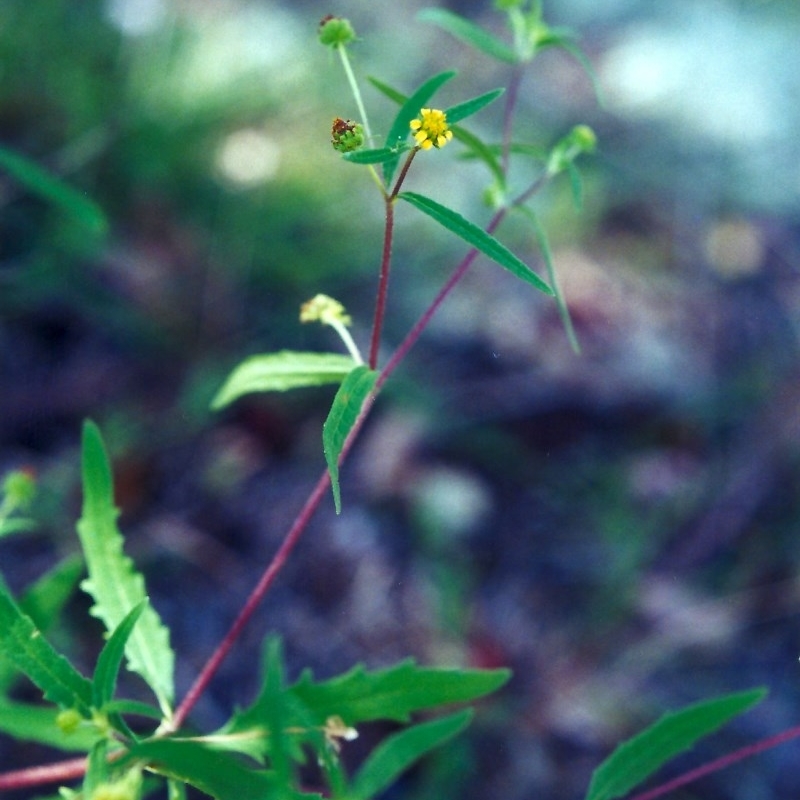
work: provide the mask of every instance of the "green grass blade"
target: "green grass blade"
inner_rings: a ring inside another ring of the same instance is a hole
[[[712,733],[762,700],[766,695],[766,690],[759,688],[703,701],[666,715],[638,735],[619,746],[594,772],[589,788],[586,800],[611,800],[624,795],[647,778],[674,756],[689,749],[701,738]]]
[[[284,391],[295,388],[340,383],[357,364],[352,357],[336,353],[314,353],[290,351],[282,351],[270,354],[252,356],[241,363],[234,369],[212,401],[211,407],[216,410],[226,406],[245,394],[272,391]]]
[[[424,196],[409,192],[399,193],[398,197],[411,204],[497,263],[505,268],[521,279],[549,296],[554,296],[554,291],[523,262],[495,238],[456,212]]]
[[[341,513],[341,499],[338,464],[342,449],[347,438],[375,384],[378,373],[364,366],[358,366],[349,373],[342,383],[334,399],[331,409],[323,426],[323,448],[330,475],[333,494],[337,514]]]
[[[97,709],[103,709],[112,699],[114,695],[119,671],[124,655],[125,648],[136,623],[147,604],[146,599],[133,607],[112,633],[99,655],[92,683],[93,695],[93,706]]]
[[[28,676],[32,682],[42,690],[45,698],[66,708],[75,708],[87,716],[91,705],[91,684],[61,655],[49,644],[28,616],[22,612],[2,581],[0,581],[0,654],[11,662],[16,669]]]
[[[432,23],[461,41],[496,59],[507,63],[516,64],[519,60],[514,49],[498,38],[484,29],[459,15],[444,9],[436,8],[427,8],[420,11],[417,15],[418,21]]]
[[[355,777],[349,795],[354,800],[370,800],[394,783],[401,774],[422,757],[435,748],[440,746],[466,728],[472,717],[472,710],[465,710],[443,718],[419,724],[388,737],[372,752]]]
[[[322,724],[331,715],[339,715],[349,726],[375,720],[391,720],[399,722],[408,722],[412,713],[445,705],[472,701],[497,690],[509,680],[511,673],[507,669],[489,670],[447,669],[418,667],[413,661],[408,660],[387,669],[369,672],[359,665],[340,676],[321,682],[314,682],[312,674],[307,669],[289,690],[313,715],[316,724]]]
[[[62,181],[52,176],[34,162],[0,145],[0,171],[4,171],[29,190],[67,212],[96,235],[104,234],[109,227],[105,215],[98,205],[89,199],[83,194]]]
[[[455,77],[456,71],[447,71],[433,76],[422,84],[411,96],[407,98],[399,110],[386,137],[386,147],[397,147],[405,142],[411,131],[410,122],[417,117],[420,111],[443,84]],[[383,172],[386,183],[390,183],[400,157],[394,159],[384,162]]]
[[[113,485],[110,465],[100,432],[96,425],[88,421],[84,424],[82,447],[82,468],[84,497],[82,514],[77,529],[88,567],[89,577],[81,586],[96,601],[90,613],[102,620],[108,631],[113,631],[137,605],[146,599],[144,579],[123,551],[123,539],[116,523],[118,512],[113,502]],[[163,712],[168,715],[174,693],[173,684],[174,655],[169,643],[169,633],[152,606],[144,609],[125,647],[128,668],[142,676],[154,692]]]
[[[486,93],[458,104],[449,108],[445,111],[448,124],[456,123],[476,113],[493,102],[501,96],[505,90],[501,88]]]
[[[581,350],[566,301],[557,279],[552,252],[547,234],[534,211],[526,206],[519,206],[520,210],[527,215],[533,226],[538,245],[547,269],[549,283],[554,290],[557,307],[569,342],[572,349],[576,354],[580,354]]]

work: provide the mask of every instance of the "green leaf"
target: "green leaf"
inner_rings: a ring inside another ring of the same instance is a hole
[[[372,752],[355,777],[349,796],[356,800],[369,800],[390,786],[407,769],[431,750],[443,744],[466,728],[472,718],[472,711],[468,709],[437,720],[419,724],[388,737]]]
[[[155,771],[169,778],[185,782],[218,800],[241,800],[255,798],[266,800],[321,800],[321,795],[314,793],[301,793],[281,784],[274,772],[260,769],[253,769],[235,755],[213,749],[197,741],[175,739],[155,738],[133,745],[124,761],[144,760]]]
[[[499,185],[503,186],[505,182],[505,177],[497,157],[502,148],[493,148],[483,142],[474,134],[459,125],[452,125],[451,128],[455,139],[465,145],[473,156],[479,158],[485,162],[494,175]],[[407,102],[407,96],[375,78],[369,76],[368,80],[380,91],[390,99],[399,104]],[[452,108],[447,111],[449,123],[454,109]],[[546,151],[541,159],[546,158]]]
[[[606,104],[597,74],[592,64],[574,40],[574,36],[569,30],[549,29],[548,34],[537,41],[537,48],[542,49],[549,47],[557,47],[562,49],[578,61],[591,82],[596,101],[602,107]]]
[[[391,148],[403,144],[411,131],[410,122],[419,115],[420,110],[443,84],[455,77],[456,71],[448,71],[433,76],[420,86],[403,104],[399,110],[386,137],[386,145]],[[385,161],[383,170],[386,183],[390,183],[399,159]]]
[[[42,197],[68,213],[95,234],[103,234],[109,229],[105,215],[98,205],[81,193],[60,180],[53,177],[34,162],[5,147],[0,146],[0,170],[4,171],[29,190]]]
[[[338,715],[349,725],[376,720],[409,721],[411,713],[444,705],[471,701],[497,690],[510,679],[510,670],[472,670],[425,668],[419,667],[410,659],[389,668],[368,673],[361,664],[341,676],[315,684],[311,671],[305,670],[297,682],[288,691],[310,711],[316,724],[321,725],[331,716]]]
[[[87,761],[87,766],[82,785],[83,796],[87,798],[92,798],[96,790],[109,779],[110,772],[107,760],[108,741],[104,738],[97,741],[93,746],[89,754]]]
[[[493,174],[498,186],[504,187],[506,182],[504,173],[501,165],[493,148],[482,141],[479,137],[460,126],[456,125],[451,128],[455,139],[459,141],[466,147],[468,152],[464,154],[464,157],[473,157],[479,159],[484,162]]]
[[[64,751],[75,752],[87,752],[98,738],[98,733],[95,727],[80,728],[68,733],[61,729],[56,722],[60,710],[56,707],[36,705],[0,698],[0,731],[18,740],[38,743]]]
[[[343,159],[352,163],[359,164],[372,164],[383,163],[397,158],[399,153],[406,149],[411,149],[407,146],[403,148],[393,147],[386,147],[374,149],[359,150],[343,154]]]
[[[554,296],[553,290],[523,262],[495,238],[456,212],[424,196],[409,192],[403,192],[397,196],[408,202],[490,258],[523,280],[549,296]]]
[[[445,110],[446,117],[448,124],[456,123],[476,113],[488,105],[493,102],[503,94],[505,90],[501,88],[486,93],[451,107]]]
[[[370,83],[388,98],[401,105],[405,103],[408,98],[405,94],[374,77],[368,75],[367,79]]]
[[[377,379],[378,373],[362,365],[351,370],[338,390],[327,418],[323,426],[323,449],[330,476],[336,511],[337,514],[341,513],[341,500],[338,465],[342,450],[348,435],[357,420],[365,402],[370,395]]]
[[[549,283],[554,288],[556,304],[570,344],[576,354],[580,353],[580,345],[576,335],[567,304],[556,276],[554,262],[547,234],[533,210],[526,206],[518,206],[520,210],[527,215],[533,226],[538,245],[547,269]]]
[[[147,601],[143,600],[135,606],[131,610],[119,624],[107,641],[98,658],[92,684],[93,694],[93,707],[97,709],[103,709],[112,699],[114,695],[119,671],[124,655],[125,647],[141,614],[147,605]]]
[[[275,353],[250,357],[236,367],[212,401],[212,409],[220,409],[248,393],[272,391],[284,391],[295,388],[340,383],[357,364],[352,357],[336,353],[318,353],[287,351],[281,351]]]
[[[519,59],[514,49],[498,38],[484,29],[461,16],[452,12],[438,8],[427,8],[420,11],[417,15],[417,20],[432,23],[461,41],[500,61],[513,64],[518,63]]]
[[[80,586],[96,600],[90,613],[102,620],[109,632],[113,631],[137,605],[146,600],[144,579],[123,551],[123,539],[116,523],[118,511],[114,505],[111,468],[99,429],[88,421],[84,424],[82,442],[83,508],[77,529],[88,567],[89,577]],[[143,611],[125,647],[128,667],[142,676],[154,692],[164,714],[169,715],[174,692],[173,685],[174,655],[169,643],[169,633],[152,606],[147,606]]]
[[[764,688],[735,693],[700,702],[666,715],[639,734],[621,745],[594,771],[586,800],[611,800],[626,794],[657,770],[667,761],[676,755],[691,748],[699,739],[712,733],[762,700],[768,694]]]
[[[0,581],[0,653],[42,690],[45,698],[66,708],[77,708],[84,716],[88,716],[91,703],[91,684],[61,655],[48,643],[29,617],[21,611],[2,581]]]
[[[23,613],[27,614],[38,629],[44,633],[48,631],[58,618],[65,604],[72,594],[84,567],[82,559],[76,556],[65,559],[40,578],[22,594],[19,600],[19,606]],[[9,661],[0,659],[0,694],[6,691],[17,678],[18,672]]]

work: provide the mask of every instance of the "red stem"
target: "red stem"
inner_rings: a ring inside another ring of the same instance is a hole
[[[87,760],[85,756],[48,765],[31,767],[0,774],[0,791],[10,791],[50,783],[80,779],[85,773]]]
[[[385,196],[385,220],[384,237],[379,284],[377,295],[368,363],[371,370],[377,369],[381,335],[387,300],[391,260],[394,220],[394,203],[418,149],[414,148],[409,154],[401,170],[392,192]]]
[[[370,369],[375,369],[377,365],[383,321],[385,316],[385,312],[388,289],[391,259],[391,255],[394,221],[394,196],[386,196],[385,201],[385,224],[383,250],[373,326],[371,338],[369,358],[368,362]]]
[[[751,757],[793,739],[800,737],[800,726],[796,726],[775,735],[746,746],[725,755],[687,772],[655,788],[633,796],[628,800],[653,800],[705,776],[719,771],[747,758]]]

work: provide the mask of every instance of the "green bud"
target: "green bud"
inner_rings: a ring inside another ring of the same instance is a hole
[[[35,477],[32,471],[25,469],[11,471],[2,482],[2,492],[4,496],[4,506],[7,514],[14,510],[27,510],[31,503],[36,491]]]
[[[64,734],[68,735],[75,732],[83,719],[82,715],[75,709],[67,709],[60,712],[56,718],[56,723],[58,727]]]
[[[351,152],[358,149],[364,144],[365,136],[363,126],[350,120],[345,120],[338,117],[334,119],[331,132],[332,136],[331,142],[335,150],[344,153]]]
[[[349,20],[328,15],[321,20],[318,33],[320,43],[324,45],[334,47],[347,45],[356,39],[356,34]]]
[[[572,134],[573,140],[578,147],[584,152],[591,152],[595,149],[597,141],[596,133],[587,125],[579,125],[573,128]]]

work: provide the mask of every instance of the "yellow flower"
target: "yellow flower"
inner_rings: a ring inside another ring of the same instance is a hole
[[[452,139],[453,135],[447,124],[446,115],[442,110],[422,108],[418,117],[410,122],[410,126],[417,144],[421,149],[425,150],[435,147],[439,148],[444,146]]]

